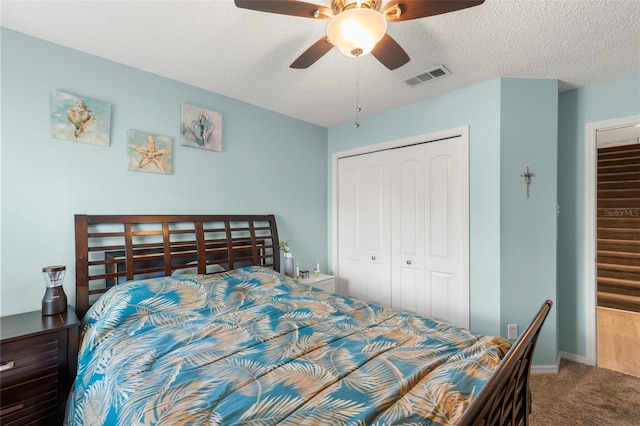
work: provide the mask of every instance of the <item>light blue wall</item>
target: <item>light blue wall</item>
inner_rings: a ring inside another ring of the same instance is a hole
[[[586,291],[584,254],[584,128],[586,123],[640,113],[640,75],[560,94],[558,103],[548,100],[551,82],[532,82],[516,79],[495,80],[362,119],[359,130],[348,123],[327,130],[203,90],[6,30],[1,28],[1,109],[0,182],[1,186],[0,307],[2,315],[38,309],[43,292],[41,266],[62,263],[73,271],[73,213],[273,213],[277,216],[281,238],[292,240],[292,248],[303,266],[326,261],[331,241],[325,238],[331,234],[331,153],[466,125],[470,125],[470,208],[471,328],[490,334],[506,334],[505,324],[530,316],[530,311],[515,317],[510,305],[520,297],[520,287],[504,287],[515,270],[503,262],[516,242],[504,235],[505,226],[516,226],[521,206],[503,205],[513,199],[521,202],[522,180],[510,178],[528,164],[535,173],[527,212],[544,217],[544,235],[520,235],[536,242],[536,247],[547,245],[552,169],[552,117],[554,108],[558,109],[557,197],[561,207],[557,253],[557,317],[559,350],[585,356]],[[49,134],[50,93],[59,90],[112,103],[111,147],[106,148],[50,138]],[[126,171],[126,130],[136,129],[174,136],[174,173],[167,176]],[[216,153],[178,146],[180,103],[188,102],[223,113],[223,153]],[[507,120],[521,120],[506,107],[511,104],[522,107],[536,119],[523,124],[548,123],[516,143],[523,144],[511,153],[508,140],[518,127],[505,128]],[[551,290],[544,286],[530,295],[536,308]],[[74,275],[69,273],[64,284],[68,295],[73,300]],[[553,344],[547,335],[541,342],[545,363]],[[533,106],[522,105],[521,90],[537,99]],[[532,254],[530,266],[538,262],[550,263],[547,255]],[[553,311],[544,333],[553,329]],[[526,165],[518,149],[528,149]],[[538,199],[544,187],[544,201]]]
[[[500,164],[500,80],[494,80],[362,119],[360,128],[355,129],[351,123],[329,129],[328,147],[330,156],[334,153],[355,148],[468,125],[470,129],[469,151],[470,163],[470,286],[470,326],[472,330],[490,334],[500,334]],[[329,199],[329,209],[333,208]],[[329,178],[331,180],[331,164]]]
[[[503,79],[501,95],[501,139],[500,162],[501,184],[501,334],[506,337],[508,324],[518,324],[520,331],[530,322],[533,315],[545,299],[556,301],[556,246],[557,156],[558,84],[556,80]],[[556,334],[556,309],[552,310],[546,321],[535,355],[535,363],[541,365],[554,365],[558,354]],[[527,166],[535,176],[531,178],[529,198],[526,198],[524,178],[520,177]]]
[[[1,314],[5,315],[39,309],[44,290],[41,274],[43,265],[66,264],[65,293],[74,302],[74,254],[73,215],[77,213],[98,214],[159,213],[272,213],[276,215],[281,239],[291,240],[292,250],[303,267],[311,268],[317,260],[326,265],[327,129],[297,120],[207,91],[7,30],[1,29],[2,122],[1,135]],[[50,138],[50,95],[55,89],[110,103],[112,107],[110,148]],[[165,175],[126,171],[126,135],[129,128],[173,136],[173,174]],[[220,112],[223,118],[223,149],[221,153],[180,146],[179,137],[182,101]]]
[[[630,77],[611,81],[563,93],[559,97],[558,196],[560,207],[558,253],[558,296],[559,350],[580,356],[586,356],[586,340],[587,302],[588,298],[587,289],[585,255],[585,228],[586,224],[585,205],[585,127],[588,123],[640,114],[640,75],[635,75]]]
[[[555,300],[556,284],[555,228],[556,183],[557,119],[557,81],[545,80],[498,79],[362,119],[360,128],[354,128],[351,123],[329,129],[329,154],[351,149],[462,126],[469,125],[470,137],[470,326],[473,331],[506,336],[506,324],[513,322],[525,327],[547,297]],[[557,357],[557,332],[555,319],[552,315],[538,344],[536,364],[554,365]],[[523,182],[519,175],[528,164],[541,175],[534,186],[538,192],[525,203]],[[523,276],[530,271],[536,271],[529,276]],[[528,241],[530,245],[523,245],[521,241]]]

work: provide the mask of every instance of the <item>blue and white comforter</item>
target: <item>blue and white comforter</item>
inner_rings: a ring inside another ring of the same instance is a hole
[[[510,346],[503,338],[477,335],[453,326],[402,313],[302,285],[267,268],[253,267],[212,275],[189,275],[128,282],[112,288],[91,308],[84,319],[77,377],[68,402],[66,425],[274,425],[453,424],[491,374]]]

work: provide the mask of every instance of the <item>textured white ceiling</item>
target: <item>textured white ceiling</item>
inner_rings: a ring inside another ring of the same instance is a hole
[[[335,48],[305,71],[290,69],[289,64],[325,33],[326,21],[263,13],[236,8],[231,0],[197,1],[2,1],[0,5],[0,23],[4,27],[199,87],[319,125],[329,127],[354,120],[356,59],[344,56]],[[640,0],[486,0],[483,5],[443,15],[389,24],[388,32],[409,54],[411,62],[391,72],[370,55],[360,58],[360,102],[364,116],[500,77],[558,79],[562,91],[640,73]],[[452,75],[411,88],[402,80],[440,64],[446,65]],[[314,3],[328,6],[331,0],[318,0]]]

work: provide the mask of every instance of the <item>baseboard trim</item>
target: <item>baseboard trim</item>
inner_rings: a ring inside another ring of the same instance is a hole
[[[532,366],[531,370],[531,374],[557,374],[559,370],[558,366],[556,365],[541,365],[537,366]]]
[[[566,360],[574,362],[579,363],[590,365],[587,361],[587,357],[561,351],[559,354],[559,357]]]
[[[560,360],[560,354],[558,354],[555,365],[551,364],[552,365],[533,365],[531,368],[531,374],[557,374],[559,370]]]
[[[535,365],[531,367],[531,374],[557,374],[559,370],[561,359],[565,359],[574,362],[589,365],[586,357],[562,351],[558,353],[557,359],[555,365]]]

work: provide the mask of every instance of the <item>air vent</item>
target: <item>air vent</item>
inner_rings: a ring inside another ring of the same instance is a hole
[[[439,65],[439,66],[416,75],[408,78],[404,80],[407,85],[413,87],[421,84],[428,81],[443,77],[452,73],[445,67],[443,65]]]

